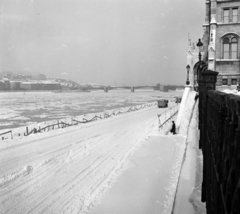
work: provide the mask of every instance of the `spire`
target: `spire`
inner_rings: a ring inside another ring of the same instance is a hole
[[[193,49],[193,45],[191,41],[190,35],[188,32],[188,49],[187,53],[190,54],[192,54]]]
[[[190,35],[188,31],[188,46],[191,47],[192,46],[191,41]]]

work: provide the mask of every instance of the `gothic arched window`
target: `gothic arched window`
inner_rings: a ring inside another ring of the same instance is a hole
[[[238,39],[236,37],[230,36],[228,36],[223,39],[223,59],[237,59],[238,57]]]
[[[237,59],[237,55],[238,45],[238,41],[234,36],[231,40],[231,59]]]
[[[230,54],[230,43],[228,38],[225,38],[223,41],[223,58],[225,59],[229,59],[230,57],[229,58]]]

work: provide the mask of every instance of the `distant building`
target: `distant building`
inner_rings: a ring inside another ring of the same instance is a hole
[[[44,85],[40,82],[31,82],[31,90],[42,90],[43,86]]]
[[[5,88],[5,84],[3,80],[1,80],[0,83],[0,90],[4,90]]]
[[[11,90],[15,90],[16,86],[15,85],[15,81],[10,81],[10,88]]]
[[[26,90],[31,90],[31,82],[21,82],[20,87],[21,89]]]
[[[46,80],[47,79],[46,75],[42,74],[38,74],[37,77],[38,80]]]
[[[21,82],[17,81],[15,83],[15,90],[20,90],[20,88]]]
[[[160,85],[159,82],[154,88],[154,90],[165,91],[166,91],[166,89],[164,85]]]
[[[54,90],[61,90],[61,85],[59,83],[49,82],[22,82],[20,86],[21,89],[26,90],[51,90],[49,91]]]
[[[5,84],[5,88],[3,89],[7,90],[10,90],[11,89],[10,86],[10,81],[9,80],[5,80],[4,82]]]
[[[43,86],[42,90],[60,90],[61,89],[61,85],[58,83],[43,83],[43,85],[41,86]]]

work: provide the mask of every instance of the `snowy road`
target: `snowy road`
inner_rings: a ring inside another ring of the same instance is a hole
[[[157,114],[167,109],[158,109],[157,106],[117,116],[81,126],[72,127],[64,130],[58,130],[52,131],[46,134],[40,134],[23,139],[16,142],[8,142],[8,148],[0,147],[0,212],[5,214],[30,213],[87,213],[92,204],[96,202],[114,181],[127,164],[130,156],[139,145],[141,141],[156,133],[158,123]]]

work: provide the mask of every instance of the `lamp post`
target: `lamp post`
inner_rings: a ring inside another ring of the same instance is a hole
[[[199,50],[199,56],[198,54],[199,59],[199,63],[197,71],[197,82],[199,88],[199,86],[200,72],[201,60],[202,56],[201,53],[203,49],[203,42],[202,44],[201,39],[199,39],[197,45],[197,46]],[[200,89],[198,88],[197,88],[198,91]]]
[[[190,83],[189,78],[189,74],[190,66],[188,65],[186,66],[187,72],[187,76],[186,85],[189,85]]]
[[[203,49],[203,42],[202,44],[201,39],[199,39],[197,45],[197,46],[199,49],[199,61],[201,61],[201,56],[202,58],[201,53]]]

